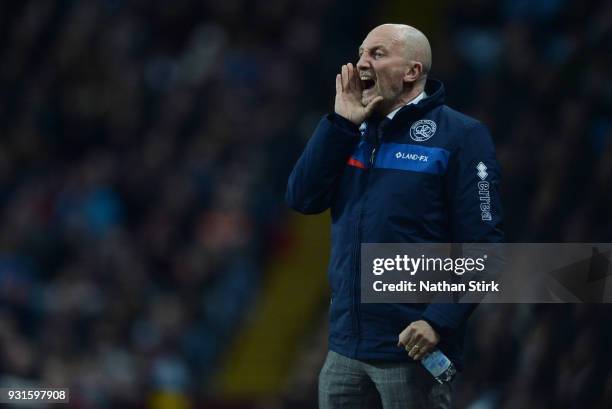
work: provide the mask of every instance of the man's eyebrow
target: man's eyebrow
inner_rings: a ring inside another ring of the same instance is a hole
[[[385,51],[386,51],[386,47],[383,45],[376,45],[370,48],[371,51],[375,51],[379,49]],[[366,47],[360,46],[358,50],[360,52],[362,52],[365,48]]]

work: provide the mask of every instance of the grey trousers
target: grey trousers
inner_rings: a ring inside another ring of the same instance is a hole
[[[442,384],[437,383],[429,373],[418,363],[393,363],[355,360],[341,355],[330,350],[319,376],[319,409],[368,409],[373,408],[394,409],[449,409],[451,405],[451,397],[452,383]]]

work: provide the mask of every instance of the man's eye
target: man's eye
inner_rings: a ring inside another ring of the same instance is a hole
[[[384,53],[380,52],[377,52],[374,54],[375,58],[380,58],[384,56]]]

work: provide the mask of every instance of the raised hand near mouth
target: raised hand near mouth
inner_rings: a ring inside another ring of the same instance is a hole
[[[341,66],[341,73],[337,74],[336,79],[335,113],[358,125],[365,121],[371,114],[375,108],[383,99],[380,95],[376,97],[365,107],[361,101],[363,88],[356,68],[350,63]]]

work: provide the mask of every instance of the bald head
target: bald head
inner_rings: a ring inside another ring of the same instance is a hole
[[[411,26],[403,24],[383,24],[373,29],[369,34],[375,34],[389,36],[401,47],[405,50],[405,55],[407,60],[420,62],[423,67],[423,73],[426,77],[431,68],[432,60],[432,54],[430,44],[426,36],[419,30]]]
[[[424,91],[428,74],[431,68],[431,50],[429,42],[422,32],[411,26],[399,24],[385,24],[375,28],[369,32],[359,48],[359,59],[356,66],[362,83],[362,104],[365,106],[379,96],[384,97],[377,109],[385,114],[407,103]]]

